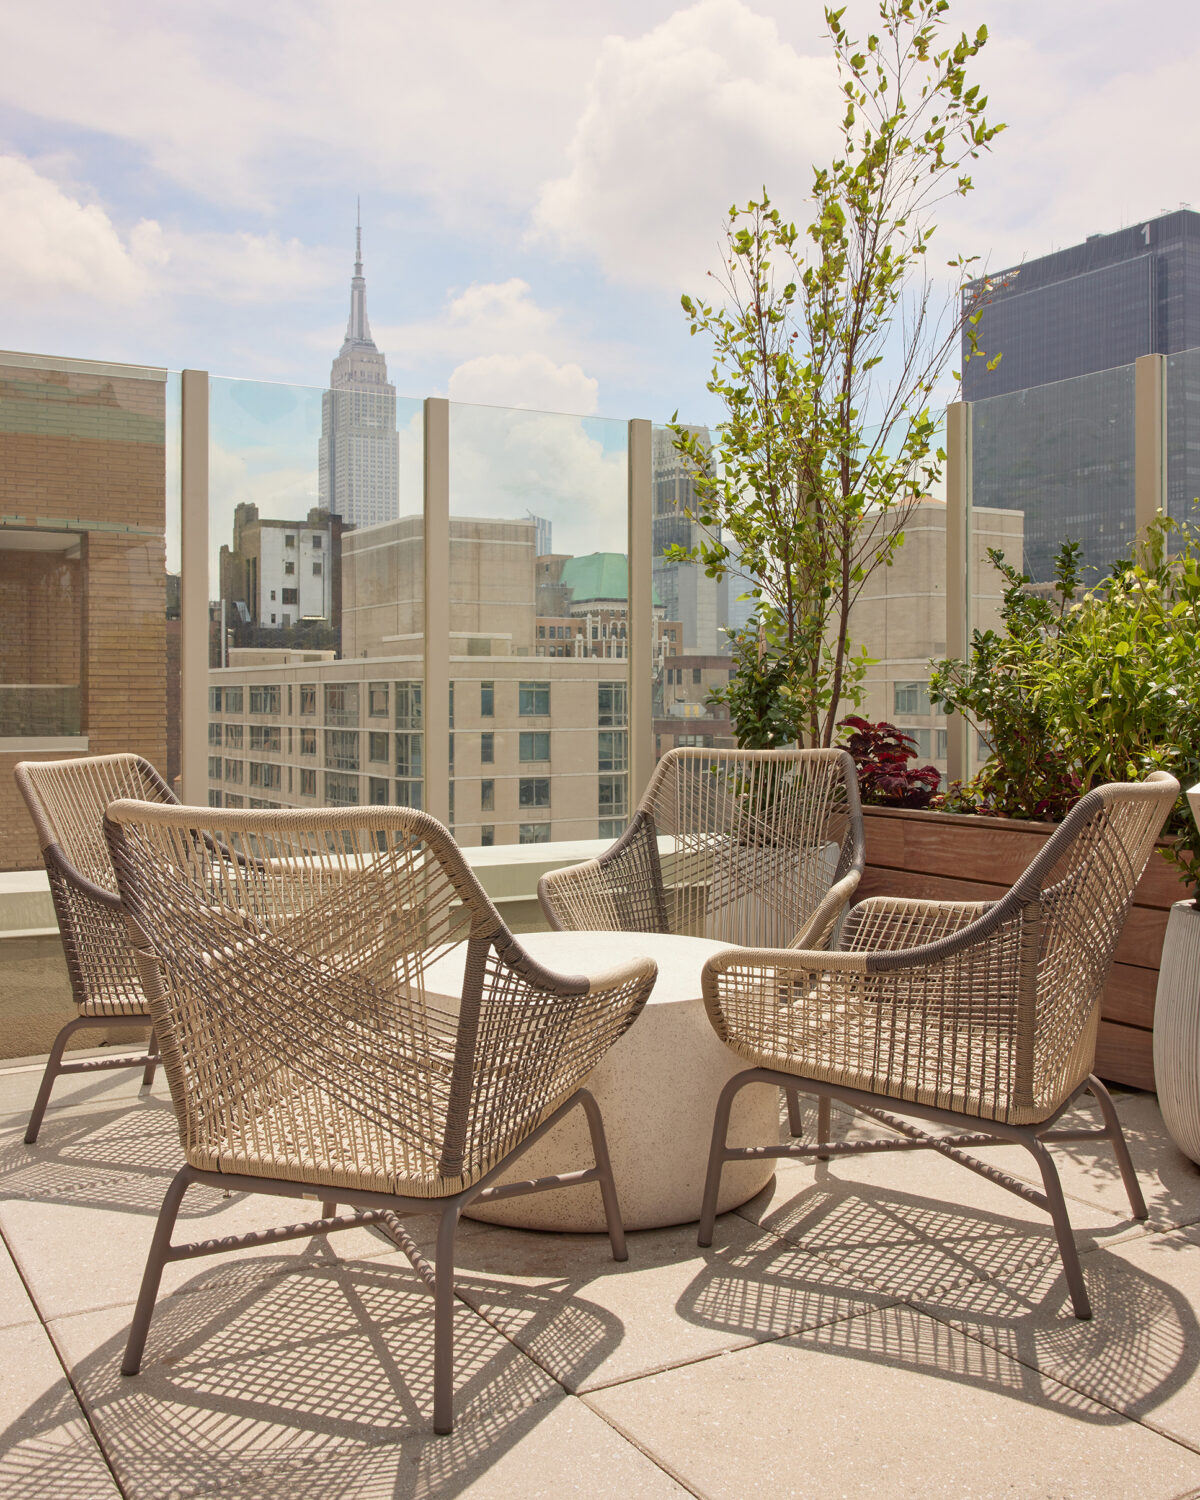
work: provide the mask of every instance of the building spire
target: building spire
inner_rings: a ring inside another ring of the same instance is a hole
[[[356,211],[356,249],[351,291],[351,307],[346,336],[347,344],[367,344],[374,347],[367,318],[365,295],[365,280],[362,267],[361,220],[361,200],[358,199]]]

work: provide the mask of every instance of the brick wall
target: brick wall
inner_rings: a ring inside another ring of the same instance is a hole
[[[0,578],[40,554],[4,552],[4,529],[69,530],[80,534],[78,613],[21,622],[0,617],[0,639],[15,631],[26,639],[30,676],[40,681],[77,680],[54,675],[77,653],[83,731],[88,737],[88,754],[134,750],[167,772],[164,383],[104,373],[33,370],[0,364]],[[34,868],[41,862],[28,817],[13,784],[12,769],[21,758],[51,758],[61,751],[0,753],[0,868]],[[0,609],[14,611],[21,591],[0,587]]]

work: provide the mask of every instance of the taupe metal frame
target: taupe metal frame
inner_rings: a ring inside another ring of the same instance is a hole
[[[820,1160],[890,1151],[934,1150],[1050,1214],[1075,1314],[1081,1320],[1091,1319],[1091,1307],[1057,1170],[1045,1144],[1106,1140],[1111,1143],[1134,1218],[1145,1221],[1148,1212],[1109,1091],[1099,1079],[1091,1075],[1045,1123],[1035,1126],[1017,1126],[988,1120],[986,1129],[951,1135],[934,1135],[909,1123],[907,1116],[950,1127],[979,1126],[978,1117],[889,1099],[890,1110],[879,1108],[879,1096],[766,1068],[751,1068],[735,1075],[724,1087],[716,1111],[698,1237],[701,1247],[712,1243],[722,1168],[727,1161],[784,1158],[815,1158]],[[816,1142],[737,1148],[727,1145],[729,1117],[734,1099],[743,1087],[756,1083],[774,1084],[787,1091],[790,1100],[798,1082],[802,1091],[817,1095],[821,1105]],[[972,1156],[964,1149],[1016,1143],[1028,1149],[1039,1166],[1044,1193]],[[900,1134],[888,1137],[844,1142],[829,1141],[830,1101],[837,1100]],[[1090,1092],[1098,1101],[1105,1121],[1102,1130],[1054,1130],[1057,1122],[1083,1092]]]
[[[35,1144],[57,1075],[141,1066],[144,1088],[153,1083],[159,1053],[153,1030],[145,1054],[62,1062],[67,1041],[81,1029],[138,1030],[153,1026],[125,928],[123,910],[104,839],[102,821],[107,802],[132,795],[173,803],[178,800],[153,766],[141,757],[126,754],[21,763],[15,769],[15,780],[32,817],[45,864],[78,1017],[62,1026],[52,1045],[23,1140]]]
[[[205,1171],[186,1166],[177,1173],[166,1191],[147,1260],[120,1372],[127,1376],[138,1375],[164,1266],[170,1262],[377,1224],[400,1248],[434,1299],[434,1433],[447,1436],[453,1429],[453,1328],[455,1235],[461,1214],[471,1204],[594,1182],[600,1186],[613,1259],[621,1263],[629,1258],[600,1111],[591,1093],[581,1088],[477,1183],[455,1195],[438,1200],[328,1187],[319,1220],[187,1244],[171,1244],[176,1217],[187,1189],[195,1183],[224,1190],[297,1198],[316,1198],[309,1184],[262,1177]],[[585,1109],[595,1161],[593,1168],[492,1186],[524,1152],[577,1106]],[[400,1215],[435,1214],[439,1216],[435,1261],[432,1266],[400,1223]],[[335,1216],[340,1202],[359,1209],[353,1215]]]

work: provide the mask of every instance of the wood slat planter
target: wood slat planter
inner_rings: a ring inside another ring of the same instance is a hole
[[[1056,828],[1054,824],[905,809],[865,808],[867,862],[858,897],[886,894],[948,900],[994,900],[1005,894]],[[1155,854],[1140,881],[1104,993],[1096,1070],[1105,1080],[1153,1090],[1152,1027],[1159,963],[1169,908],[1188,894],[1177,873]]]

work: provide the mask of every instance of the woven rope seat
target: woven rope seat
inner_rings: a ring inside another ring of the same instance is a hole
[[[187,1163],[166,1194],[123,1369],[137,1372],[164,1260],[209,1250],[169,1243],[180,1199],[192,1181],[287,1196],[320,1196],[323,1220],[290,1228],[285,1238],[379,1221],[435,1293],[435,1430],[450,1431],[452,1391],[453,1235],[461,1212],[472,1201],[592,1181],[601,1188],[614,1255],[624,1259],[623,1236],[598,1108],[580,1083],[646,1004],[657,971],[650,960],[633,960],[603,975],[557,975],[533,961],[511,935],[442,824],[415,810],[383,807],[269,811],[219,811],[122,801],[109,807],[106,828],[130,930],[143,957],[150,1004]],[[518,1153],[578,1106],[588,1115],[596,1166],[556,1178],[491,1185]],[[426,1262],[397,1216],[432,1212],[441,1215],[436,1266]],[[425,981],[431,966],[460,945],[466,951],[461,992],[446,995]],[[262,1234],[213,1244],[213,1250],[263,1241]],[[337,1218],[338,1202],[357,1211]]]
[[[110,802],[127,797],[171,804],[177,800],[152,765],[133,753],[20,763],[15,769],[15,780],[32,816],[47,872],[77,1014],[56,1036],[24,1140],[35,1143],[54,1079],[59,1073],[125,1066],[143,1066],[146,1086],[153,1081],[156,1053],[153,1039],[146,1055],[61,1063],[65,1043],[74,1032],[106,1023],[124,1023],[134,1030],[151,1024],[141,978],[123,919],[117,885],[103,831],[103,811]]]
[[[846,1151],[921,1146],[939,1150],[1051,1212],[1077,1316],[1089,1316],[1088,1301],[1058,1180],[1045,1141],[1105,1139],[1113,1145],[1136,1217],[1146,1211],[1107,1089],[1092,1075],[1104,984],[1140,876],[1180,789],[1173,777],[1156,771],[1144,783],[1103,785],[1081,799],[1012,889],[994,903],[942,902],[875,896],[848,911],[831,951],[760,948],[728,951],[709,960],[704,973],[705,1008],[720,1039],[751,1066],[729,1083],[714,1124],[707,1193],[714,1195],[722,1163],[740,1154],[724,1145],[728,1103],[746,1083],[768,1081],[816,1093],[825,1107],[816,1142],[771,1147],[768,1154],[830,1157]],[[1026,1145],[1038,1161],[1045,1188],[1044,1195],[976,1161],[959,1148],[1002,1142]],[[873,1143],[833,1144],[826,1137],[829,1099],[838,1099],[901,1134]],[[1106,1121],[1101,1131],[1058,1131],[1053,1125],[1084,1089],[1096,1095]],[[906,1122],[908,1116],[973,1129],[970,1135],[934,1137]],[[701,1233],[711,1235],[712,1214],[705,1214]]]
[[[854,763],[846,751],[821,749],[761,751],[685,748],[668,751],[661,759],[625,834],[600,858],[545,875],[539,885],[539,897],[553,929],[664,932],[757,947],[822,946],[858,885],[864,862],[863,826]]]

